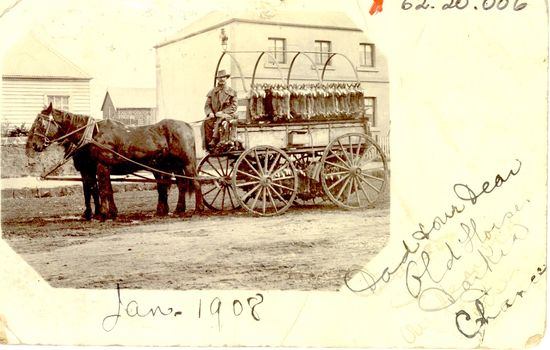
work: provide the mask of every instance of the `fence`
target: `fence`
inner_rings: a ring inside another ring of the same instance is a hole
[[[26,135],[25,137],[1,137],[1,145],[23,145],[26,143],[27,139]]]
[[[389,136],[381,136],[378,138],[378,142],[383,151],[386,156],[387,160],[388,160],[391,158],[390,153],[390,140]]]

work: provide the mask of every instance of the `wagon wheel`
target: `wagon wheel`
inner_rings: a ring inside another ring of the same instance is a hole
[[[287,210],[292,204],[297,193],[298,181],[297,171],[288,155],[280,149],[270,146],[258,146],[243,152],[235,164],[232,176],[232,184],[236,193],[240,204],[249,211],[254,214],[264,216],[270,216],[280,214]]]
[[[226,211],[240,208],[240,205],[231,185],[231,175],[236,158],[225,156],[206,155],[199,164],[198,173],[200,177],[205,177],[206,179],[201,181],[201,192],[204,204],[210,209],[220,211]]]
[[[359,133],[349,133],[341,136],[332,141],[325,150],[321,159],[322,165],[320,177],[324,191],[331,201],[342,208],[350,209],[367,207],[373,205],[384,191],[387,180],[387,165],[384,153],[375,141],[365,134]]]

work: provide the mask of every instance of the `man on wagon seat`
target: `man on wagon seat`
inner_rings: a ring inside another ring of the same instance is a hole
[[[212,151],[217,146],[221,139],[221,135],[224,131],[220,126],[222,124],[228,128],[230,122],[236,118],[237,104],[237,93],[231,88],[225,84],[230,75],[224,70],[219,70],[216,76],[217,82],[217,86],[208,93],[204,109],[205,111],[206,119],[203,124],[206,147],[208,151]]]

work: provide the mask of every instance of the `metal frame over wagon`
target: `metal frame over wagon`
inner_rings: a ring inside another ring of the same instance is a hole
[[[203,177],[201,188],[205,205],[211,209],[223,211],[244,208],[255,215],[268,216],[284,213],[295,201],[314,201],[319,198],[328,199],[340,207],[348,209],[371,207],[383,195],[388,179],[388,167],[385,154],[375,140],[371,137],[368,118],[362,113],[357,117],[344,119],[318,118],[314,120],[296,120],[271,123],[260,123],[249,120],[238,120],[232,124],[233,135],[244,147],[244,151],[231,151],[205,156],[199,164],[199,176]],[[283,85],[290,86],[292,69],[297,58],[301,55],[310,60],[316,72],[319,84],[324,84],[325,71],[332,58],[338,55],[344,57],[351,65],[358,84],[362,84],[353,63],[344,55],[336,53],[330,54],[321,72],[309,55],[314,52],[286,51],[294,54],[285,80],[277,60],[273,60],[279,72]],[[244,91],[248,92],[239,63],[234,56],[239,53],[258,53],[250,87],[254,86],[257,68],[263,56],[273,56],[269,51],[224,51],[220,57],[214,75],[218,70],[223,59],[227,55],[232,59],[240,73]]]

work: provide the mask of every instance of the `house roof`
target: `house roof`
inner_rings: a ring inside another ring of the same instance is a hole
[[[213,30],[235,22],[259,24],[262,25],[275,25],[339,30],[358,31],[362,31],[344,12],[335,12],[321,11],[317,12],[307,11],[277,11],[269,12],[251,11],[236,13],[231,13],[219,11],[214,11],[185,27],[181,31],[154,47],[158,48],[211,30]]]
[[[31,35],[29,35],[11,48],[4,57],[2,68],[2,77],[9,77],[34,78],[61,78],[90,80],[91,77],[69,60],[54,50],[44,44]]]
[[[102,106],[102,110],[103,110],[107,96],[110,96],[112,103],[116,109],[133,108],[156,108],[156,90],[153,88],[109,88],[105,96]]]

